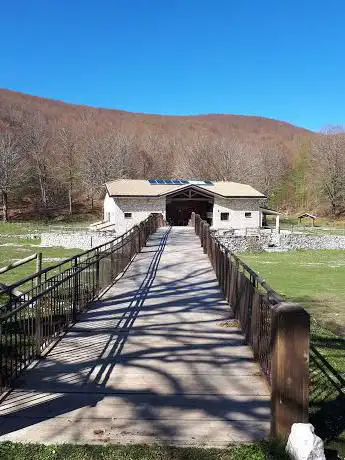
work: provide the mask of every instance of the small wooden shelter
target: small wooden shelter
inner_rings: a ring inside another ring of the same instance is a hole
[[[308,213],[304,213],[298,216],[299,222],[301,225],[302,219],[307,218],[311,219],[312,221],[312,225],[313,227],[315,222],[316,216]]]

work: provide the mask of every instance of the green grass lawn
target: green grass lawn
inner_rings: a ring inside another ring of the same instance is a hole
[[[345,374],[345,250],[322,250],[320,251],[294,251],[282,253],[269,253],[265,252],[253,254],[242,254],[241,258],[274,288],[280,294],[289,301],[298,302],[311,313],[311,322],[312,342],[332,364],[338,372]]]
[[[282,253],[268,253],[242,254],[240,257],[273,287],[279,293],[287,299],[300,303],[317,319],[336,331],[336,327],[343,328],[345,323],[345,250],[331,250],[305,251],[294,251]]]
[[[0,235],[18,235],[35,233],[39,234],[39,233],[47,230],[52,227],[63,227],[71,229],[75,227],[87,227],[91,223],[96,221],[100,219],[92,215],[87,215],[83,216],[73,216],[69,218],[51,220],[47,221],[42,220],[32,221],[21,221],[0,222]]]
[[[241,254],[240,258],[243,260],[264,278],[275,290],[289,301],[298,302],[311,313],[311,342],[333,367],[337,372],[345,377],[345,250],[322,250],[320,251],[294,251],[282,253],[271,253]],[[324,434],[329,441],[326,446],[336,449],[345,459],[345,446],[344,415],[340,415],[342,404],[337,398],[338,393],[327,378],[323,378],[311,392],[311,400],[316,403],[313,422],[319,431],[320,435]],[[329,428],[335,432],[334,437],[329,437]]]
[[[68,258],[83,251],[80,249],[67,249],[56,247],[43,248],[39,246],[40,242],[40,239],[26,239],[9,237],[1,238],[0,236],[0,268],[8,265],[16,260],[22,259],[38,252],[43,252],[43,268],[57,263],[60,259]],[[6,273],[0,275],[0,282],[7,284],[9,284],[17,280],[34,273],[36,270],[36,261],[34,260],[22,266],[13,269]]]
[[[264,442],[246,445],[230,446],[226,449],[179,448],[173,447],[134,445],[123,446],[119,445],[98,446],[90,445],[53,445],[49,446],[34,444],[22,444],[5,442],[7,443],[0,443],[0,456],[1,460],[114,460],[263,460],[267,459],[276,460],[288,460],[289,457],[285,454],[283,446],[272,442]]]
[[[332,220],[328,218],[324,218],[318,217],[315,221],[315,227],[312,226],[311,219],[304,218],[300,224],[298,218],[294,216],[281,216],[280,221],[280,227],[282,230],[305,231],[303,232],[319,235],[324,234],[341,235],[345,235],[345,221],[340,219],[336,220]],[[269,216],[267,219],[268,225],[274,228],[275,226],[275,218]]]

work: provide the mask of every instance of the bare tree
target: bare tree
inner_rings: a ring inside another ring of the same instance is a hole
[[[48,209],[48,200],[49,186],[51,175],[49,169],[49,149],[52,136],[51,127],[48,123],[39,113],[34,113],[31,118],[26,119],[23,125],[22,136],[22,145],[26,152],[33,171],[33,179],[37,180],[40,191],[42,205],[44,209]]]
[[[312,163],[314,178],[314,183],[322,196],[326,198],[330,206],[332,215],[335,216],[341,214],[345,208],[345,133],[343,129],[339,128],[329,128],[312,144]]]
[[[97,132],[89,133],[87,137],[87,142],[83,147],[83,152],[81,166],[81,178],[83,186],[88,196],[91,200],[91,207],[93,208],[94,195],[99,191],[104,183],[109,180],[121,178],[126,176],[128,171],[129,159],[131,155],[132,143],[131,139],[123,133],[112,130],[108,132]]]
[[[58,157],[58,163],[56,167],[56,172],[64,187],[67,187],[68,198],[69,214],[72,215],[73,211],[73,195],[80,173],[80,162],[78,144],[78,139],[75,128],[72,125],[60,127],[57,131],[57,142],[62,154]]]
[[[289,166],[286,153],[281,145],[275,144],[262,144],[258,149],[256,156],[252,160],[255,164],[255,173],[254,181],[258,189],[267,196],[270,196],[281,182],[289,169]]]
[[[2,197],[3,217],[3,221],[8,221],[8,193],[15,189],[20,183],[22,175],[23,160],[22,151],[18,142],[18,141],[12,131],[6,130],[0,130],[0,169],[1,173],[0,178],[0,188]]]

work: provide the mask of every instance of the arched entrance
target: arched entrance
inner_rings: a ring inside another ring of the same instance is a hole
[[[206,193],[208,192],[201,191],[193,187],[189,187],[174,193],[172,193],[166,197],[166,218],[170,225],[179,226],[184,226],[188,225],[189,220],[193,211],[201,216],[201,218],[212,224],[212,218],[214,199],[213,195]]]

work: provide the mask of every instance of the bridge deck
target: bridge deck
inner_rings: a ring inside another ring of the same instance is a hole
[[[243,337],[237,327],[224,327],[224,322],[230,318],[229,308],[223,299],[214,274],[206,255],[202,253],[198,239],[190,228],[174,227],[170,230],[162,228],[150,238],[148,244],[116,285],[74,325],[48,354],[23,375],[16,388],[0,405],[0,440],[88,443],[149,443],[164,442],[168,444],[222,446],[234,441],[248,441],[268,436],[270,415],[269,392],[249,349],[243,342]]]

